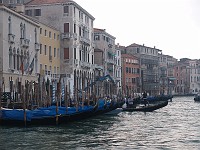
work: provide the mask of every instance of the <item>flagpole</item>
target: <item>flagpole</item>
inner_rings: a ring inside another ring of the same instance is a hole
[[[26,128],[26,110],[25,97],[25,91],[23,86],[22,88],[22,97],[23,105],[24,119],[24,125]],[[25,79],[25,83],[26,85],[26,81]]]

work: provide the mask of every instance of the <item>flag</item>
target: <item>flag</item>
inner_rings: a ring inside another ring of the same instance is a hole
[[[26,74],[29,66],[29,63],[27,62],[24,67],[24,72],[25,70]]]
[[[34,57],[29,67],[29,74],[33,74],[32,73],[34,66]]]

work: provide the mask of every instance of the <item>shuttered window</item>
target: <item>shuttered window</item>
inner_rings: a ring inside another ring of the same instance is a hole
[[[64,33],[69,33],[69,23],[64,23]]]

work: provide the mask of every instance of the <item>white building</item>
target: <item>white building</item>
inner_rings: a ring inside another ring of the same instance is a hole
[[[12,80],[13,84],[17,86],[18,81],[22,81],[23,86],[26,80],[32,81],[37,81],[38,65],[39,60],[38,59],[38,55],[39,45],[38,41],[39,35],[39,28],[38,24],[32,21],[26,17],[0,4],[0,68],[1,78],[3,82],[3,91],[8,92],[10,91],[10,86],[9,81]],[[22,77],[22,72],[24,73]],[[22,66],[23,63],[23,68]]]
[[[61,60],[61,74],[66,75],[65,82],[69,82],[71,91],[75,89],[80,90],[86,87],[88,83],[91,83],[94,79],[94,60],[93,29],[93,25],[94,17],[90,14],[84,9],[75,2],[71,0],[47,0],[43,1],[39,0],[33,0],[26,4],[25,9],[25,14],[31,16],[40,20],[47,24],[49,24],[54,27],[61,32],[61,48],[60,52]]]
[[[200,64],[199,60],[193,59],[194,60],[189,60],[189,64],[188,68],[190,68],[190,93],[195,94],[200,93],[200,66],[199,68]]]

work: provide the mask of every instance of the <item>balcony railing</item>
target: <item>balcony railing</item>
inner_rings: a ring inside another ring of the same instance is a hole
[[[111,64],[115,64],[115,60],[111,59],[107,59],[106,62]]]
[[[77,33],[73,33],[73,39],[76,40],[77,40]]]
[[[82,68],[90,68],[91,66],[91,64],[89,62],[81,61],[79,63]]]
[[[80,41],[89,45],[90,45],[90,39],[85,37],[80,36],[79,39]]]
[[[74,66],[78,66],[78,59],[74,59]]]
[[[13,34],[8,34],[8,40],[11,44],[14,43],[15,35]]]
[[[61,36],[62,40],[66,39],[70,39],[71,38],[71,34],[68,32],[66,33],[62,33]]]
[[[30,40],[28,39],[21,38],[20,40],[21,42],[21,46],[27,48],[29,47]]]

